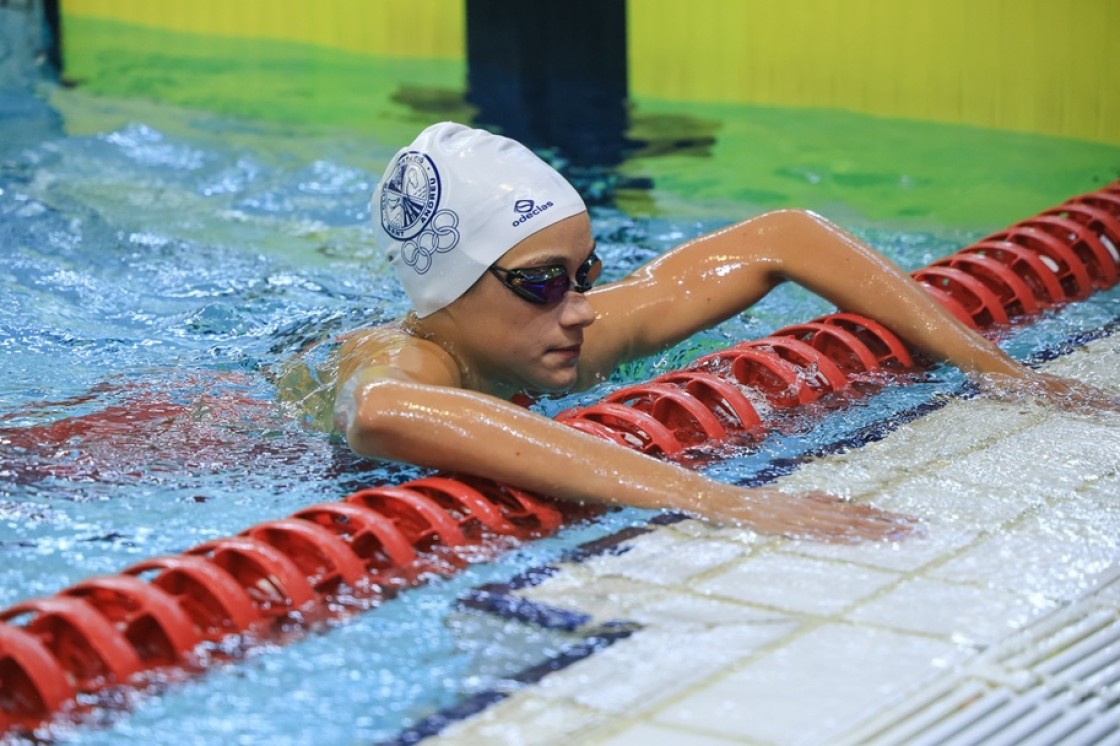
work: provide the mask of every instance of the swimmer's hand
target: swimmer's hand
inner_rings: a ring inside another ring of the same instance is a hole
[[[834,543],[853,543],[863,541],[897,541],[923,533],[915,518],[885,511],[863,503],[854,503],[826,493],[814,492],[793,494],[765,488],[747,489],[737,488],[738,495],[730,498],[722,495],[699,506],[689,513],[721,526],[748,528],[762,533]]]
[[[1022,375],[1015,376],[992,374],[977,377],[976,381],[983,392],[995,398],[1008,401],[1035,401],[1073,414],[1090,415],[1108,412],[1120,414],[1120,394],[1074,379],[1044,373],[1024,368]]]

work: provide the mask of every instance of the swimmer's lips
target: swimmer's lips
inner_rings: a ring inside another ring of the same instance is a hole
[[[556,354],[561,356],[568,360],[578,360],[582,347],[581,343],[564,347],[554,347],[546,350],[546,354]]]

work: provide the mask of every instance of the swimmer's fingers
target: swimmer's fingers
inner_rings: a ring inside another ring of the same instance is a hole
[[[1103,412],[1120,413],[1120,394],[1074,379],[1033,371],[1019,379],[1002,376],[983,376],[977,380],[984,391],[997,398],[1008,400],[1036,400],[1068,412],[1078,414],[1098,414]]]
[[[882,510],[865,503],[854,503],[829,494],[815,492],[791,497],[801,503],[803,508],[811,506],[803,519],[806,525],[782,532],[789,538],[816,540],[838,543],[851,543],[865,541],[897,541],[922,534],[923,530],[916,519],[906,515]]]
[[[744,494],[741,503],[721,511],[719,515],[706,515],[709,519],[721,524],[745,527],[764,533],[802,539],[842,543],[865,541],[898,541],[921,532],[916,520],[908,516],[881,510],[866,504],[849,502],[837,497],[821,493],[791,494],[770,490],[756,490]]]
[[[1042,374],[1047,384],[1047,401],[1067,411],[1083,414],[1094,414],[1102,412],[1120,413],[1120,394],[1081,381]]]

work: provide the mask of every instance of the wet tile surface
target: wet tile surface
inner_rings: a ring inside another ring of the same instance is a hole
[[[765,742],[792,743],[823,743],[864,719],[893,698],[903,696],[907,686],[914,687],[938,674],[966,653],[962,649],[950,643],[918,636],[839,624],[827,624],[813,630],[738,671],[717,680],[668,707],[656,716],[656,721],[696,727]]]
[[[954,402],[862,448],[814,461],[777,483],[783,490],[825,489],[920,518],[924,535],[898,543],[836,545],[780,540],[685,520],[624,541],[613,551],[567,564],[540,585],[514,591],[523,600],[584,612],[596,624],[625,622],[636,626],[632,636],[548,676],[424,743],[666,745],[859,743],[869,724],[905,708],[927,688],[952,690],[963,666],[984,664],[986,654],[1049,625],[1062,629],[1062,615],[1085,604],[1111,619],[1120,608],[1120,450],[1120,416],[1064,415],[1030,402],[1001,402],[977,398]],[[1120,337],[1098,340],[1052,366],[1055,371],[1120,389]],[[978,693],[989,691],[982,677],[966,684]]]

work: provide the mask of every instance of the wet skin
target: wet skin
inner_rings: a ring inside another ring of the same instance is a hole
[[[619,363],[651,354],[746,309],[782,281],[793,280],[847,310],[876,318],[932,359],[949,361],[980,378],[999,381],[1001,390],[1021,390],[1068,398],[1071,392],[1094,398],[1100,393],[1026,369],[951,316],[905,273],[869,247],[811,213],[782,210],[695,239],[659,257],[627,278],[581,294],[571,290],[557,304],[535,305],[520,298],[489,272],[455,302],[423,319],[410,315],[401,324],[350,332],[340,350],[335,423],[356,453],[484,476],[563,499],[687,512],[720,524],[745,526],[767,533],[840,540],[897,538],[913,531],[908,519],[818,493],[792,495],[768,488],[746,489],[720,482],[587,435],[509,403],[517,392],[557,392],[584,388],[604,379]],[[588,216],[583,212],[530,236],[505,254],[497,264],[514,270],[563,262],[572,277],[594,247]]]

